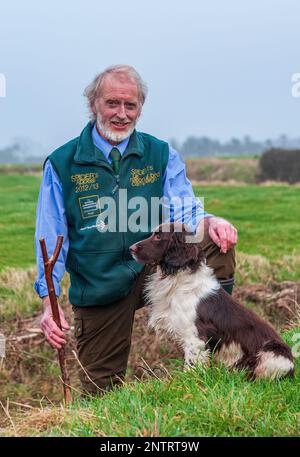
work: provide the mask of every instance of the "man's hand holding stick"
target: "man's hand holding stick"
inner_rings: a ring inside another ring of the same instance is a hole
[[[53,254],[49,259],[48,257],[45,240],[43,238],[39,240],[42,252],[44,263],[45,275],[48,291],[48,296],[43,298],[43,304],[45,309],[41,324],[41,326],[46,337],[50,344],[57,349],[63,384],[65,404],[68,405],[71,401],[71,397],[70,382],[66,366],[65,354],[65,350],[64,346],[66,342],[62,328],[68,331],[69,327],[65,319],[63,312],[58,304],[53,282],[52,275],[53,268],[62,246],[63,240],[63,236],[58,236],[56,246]]]

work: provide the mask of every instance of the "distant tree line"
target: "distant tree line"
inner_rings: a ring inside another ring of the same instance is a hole
[[[45,155],[39,155],[36,150],[36,145],[27,140],[22,141],[22,139],[13,142],[12,145],[6,147],[0,150],[0,164],[12,164],[35,163],[41,163],[44,161]]]
[[[296,139],[290,139],[284,134],[273,140],[269,139],[262,141],[252,140],[250,136],[246,135],[242,140],[234,137],[229,140],[224,142],[204,136],[198,137],[194,136],[190,136],[181,144],[175,139],[170,139],[170,144],[185,158],[207,157],[212,156],[216,157],[229,156],[241,156],[245,155],[258,156],[262,155],[266,150],[275,149],[300,149],[300,138]],[[29,139],[23,138],[18,138],[9,146],[0,150],[0,163],[20,164],[25,163],[42,163],[47,155],[44,148],[36,144]]]
[[[19,157],[18,152],[19,154],[20,147],[18,144],[14,144],[12,145],[7,147],[1,150],[0,151],[0,163],[19,163]]]
[[[272,148],[281,148],[285,149],[296,148],[300,148],[300,138],[296,139],[290,139],[284,134],[273,140],[269,139],[261,141],[252,140],[249,135],[245,135],[242,140],[234,137],[223,143],[218,140],[212,139],[206,136],[198,137],[194,136],[190,136],[181,144],[175,139],[170,140],[171,145],[181,153],[185,157],[228,156],[255,155],[260,155]]]

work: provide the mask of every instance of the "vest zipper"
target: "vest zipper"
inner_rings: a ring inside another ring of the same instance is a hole
[[[114,195],[117,191],[119,188],[120,177],[119,174],[117,175],[115,175],[116,180],[116,184],[113,189],[112,191],[112,195]]]
[[[137,275],[136,271],[126,262],[125,255],[125,236],[123,231],[121,232],[122,248],[122,262],[130,271],[132,275],[133,279],[136,279]],[[120,166],[119,173],[120,174],[116,175],[116,181],[117,183],[112,192],[114,193],[119,189],[120,178],[121,170],[122,170],[121,165],[123,158],[121,158],[120,162]],[[119,223],[120,225],[120,220]]]
[[[124,233],[122,230],[121,234],[122,244],[122,261],[125,265],[125,260],[124,256],[125,244]],[[119,187],[120,180],[121,168],[122,170],[121,165],[122,159],[121,157],[119,169],[119,173],[120,174],[116,175],[116,179],[117,185],[116,183],[117,190]],[[119,226],[120,224],[120,219],[119,221]]]

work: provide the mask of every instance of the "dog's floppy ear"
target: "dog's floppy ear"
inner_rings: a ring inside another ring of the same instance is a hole
[[[192,235],[184,231],[182,232],[174,232],[172,233],[168,248],[163,259],[160,264],[163,273],[167,275],[174,274],[179,270],[186,268],[188,268],[192,271],[196,270],[201,262],[205,260],[204,253],[200,247],[199,243],[187,242],[187,235]]]

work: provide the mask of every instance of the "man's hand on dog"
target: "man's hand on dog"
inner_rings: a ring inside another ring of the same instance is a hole
[[[208,232],[211,238],[218,247],[219,245],[221,253],[225,253],[237,244],[237,231],[235,227],[223,218],[215,217],[207,218],[208,222]]]
[[[43,302],[44,312],[41,321],[41,327],[44,334],[47,340],[53,347],[57,349],[61,349],[63,345],[67,344],[64,332],[60,330],[58,326],[55,323],[53,319],[50,301],[49,296],[43,298]],[[69,325],[65,319],[63,309],[58,305],[60,316],[62,328],[66,331],[70,329]]]

